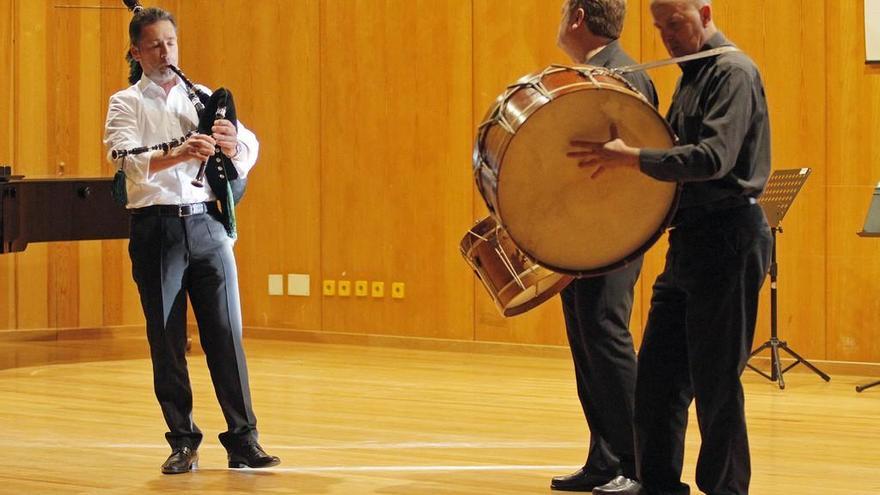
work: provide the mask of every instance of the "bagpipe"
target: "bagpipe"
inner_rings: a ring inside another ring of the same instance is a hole
[[[217,198],[225,227],[229,236],[234,238],[236,234],[235,205],[239,203],[246,190],[247,178],[240,176],[231,159],[222,152],[219,146],[215,146],[214,154],[202,163],[196,176],[191,182],[193,186],[204,187],[205,179]],[[215,120],[225,119],[237,126],[236,112],[232,92],[225,88],[220,88],[209,94],[191,82],[179,68],[169,64],[168,68],[174,72],[185,85],[189,99],[193,104],[198,116],[198,126],[195,132],[206,135],[211,135]],[[192,133],[183,137],[164,143],[151,146],[144,146],[128,150],[114,150],[111,154],[114,159],[159,149],[166,152],[186,141]],[[145,10],[137,0],[122,0],[135,17]]]

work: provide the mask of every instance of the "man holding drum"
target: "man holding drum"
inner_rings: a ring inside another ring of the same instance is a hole
[[[747,494],[750,480],[750,460],[744,409],[744,396],[740,379],[752,346],[760,290],[770,262],[772,236],[756,199],[764,189],[770,170],[770,143],[768,109],[759,69],[739,50],[680,64],[683,72],[667,118],[681,144],[670,149],[640,149],[631,147],[612,132],[608,143],[573,142],[570,154],[582,167],[635,167],[655,179],[683,183],[681,201],[672,223],[665,268],[654,284],[651,307],[639,356],[635,413],[636,447],[641,485],[631,480],[594,490],[594,494],[689,494],[689,485],[680,482],[689,404],[695,399],[702,442],[696,469],[698,489],[708,494]],[[710,0],[652,0],[651,11],[666,48],[676,58],[732,44],[715,28]]]
[[[643,263],[640,256],[636,262],[621,270],[599,277],[575,279],[561,294],[568,338],[573,358],[578,394],[590,431],[590,446],[585,466],[571,475],[552,478],[551,489],[570,491],[589,491],[621,475],[628,479],[635,478],[635,460],[632,422],[637,363],[631,335],[628,327],[633,303],[633,289]],[[621,49],[618,39],[622,30],[626,6],[625,0],[566,0],[563,5],[557,43],[575,63],[610,68],[625,66],[636,63]],[[644,72],[634,72],[624,76],[655,108],[658,103],[656,91],[649,77]]]

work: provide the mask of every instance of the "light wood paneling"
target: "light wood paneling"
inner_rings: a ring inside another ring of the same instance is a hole
[[[880,324],[880,300],[876,296],[880,291],[880,264],[877,260],[880,249],[879,239],[857,237],[855,233],[860,230],[873,190],[873,186],[833,186],[828,189],[828,204],[836,206],[832,216],[835,220],[829,223],[828,235],[830,240],[828,247],[828,359],[848,361],[880,361],[880,341],[876,338]]]
[[[551,63],[570,63],[555,42],[562,1],[464,0],[429,1],[305,0],[300,2],[223,0],[221,9],[210,0],[166,0],[160,4],[176,14],[181,28],[182,66],[193,79],[212,87],[227,86],[235,93],[241,119],[261,140],[261,160],[252,173],[248,195],[240,207],[241,235],[237,247],[245,322],[251,326],[563,345],[565,339],[558,299],[517,319],[502,319],[459,255],[457,246],[466,229],[486,211],[469,175],[473,129],[505,85]],[[880,127],[880,69],[864,65],[863,3],[813,0],[750,0],[713,3],[719,28],[754,59],[763,73],[771,111],[774,168],[811,167],[814,174],[788,214],[780,240],[780,335],[806,357],[880,361],[880,351],[870,346],[880,334],[871,312],[876,287],[862,275],[880,270],[873,240],[856,238],[874,183],[880,176],[880,148],[874,139]],[[0,83],[0,112],[11,124],[0,129],[0,160],[29,176],[56,174],[62,161],[67,175],[111,175],[99,143],[108,96],[126,86],[122,55],[127,45],[128,11],[60,9],[47,0],[14,0],[0,3],[0,64],[13,70]],[[124,240],[73,244],[31,245],[25,253],[0,257],[0,327],[19,329],[137,324],[142,318]],[[630,1],[622,43],[634,58],[645,62],[668,57],[652,23],[648,0]],[[638,340],[649,305],[652,282],[663,265],[664,239],[647,255],[631,327]],[[321,279],[384,281],[386,296],[382,300],[320,296]],[[266,287],[269,273],[309,273],[312,278],[311,297],[268,297]],[[679,71],[670,67],[651,71],[666,111]],[[767,337],[769,297],[765,287],[757,341]],[[406,282],[406,299],[398,301],[387,296],[392,281]],[[72,0],[66,4],[120,6],[118,0]]]
[[[827,208],[828,346],[828,359],[867,361],[880,361],[880,350],[876,343],[880,334],[876,309],[878,289],[877,276],[880,272],[880,259],[876,239],[860,239],[854,234],[861,229],[874,184],[880,177],[880,148],[876,138],[880,125],[880,68],[864,65],[863,2],[844,2],[825,6],[828,32],[826,51],[828,60],[827,81],[828,92],[827,131]]]
[[[82,19],[91,17],[81,9],[69,8],[54,8],[51,1],[49,5],[46,39],[47,45],[46,59],[48,80],[46,133],[46,142],[49,174],[57,176],[81,175],[79,164],[80,132],[90,130],[82,128],[79,116],[82,107],[80,70],[88,61],[81,58],[81,47],[88,47],[84,42],[87,31],[83,31]],[[48,255],[48,327],[74,327],[78,325],[80,263],[78,243],[58,242],[47,245]],[[78,0],[70,5],[82,5]]]
[[[814,33],[825,33],[825,16],[817,1],[788,0],[763,2],[763,8],[755,10],[763,20],[763,33],[772,30],[772,39],[762,34],[762,44],[750,43],[761,52],[755,57],[764,78],[770,112],[772,131],[772,165],[774,169],[812,168],[811,175],[783,222],[783,233],[778,235],[779,287],[779,332],[801,355],[816,359],[826,358],[824,322],[826,318],[825,242],[821,242],[826,232],[825,208],[827,167],[824,158],[826,150],[825,140],[816,138],[825,134],[826,89],[824,77],[826,62],[823,38]],[[764,309],[756,337],[757,342],[769,337],[769,296],[766,286],[762,301]]]
[[[9,164],[13,158],[14,126],[12,124],[14,116],[13,105],[15,79],[10,75],[15,73],[13,42],[15,26],[15,19],[13,7],[13,3],[8,1],[0,4],[0,62],[1,66],[7,68],[6,73],[0,80],[0,114],[3,120],[3,124],[0,128],[0,164]]]
[[[129,44],[127,30],[130,14],[126,11],[105,9],[100,12],[100,78],[99,83],[100,96],[98,102],[96,130],[81,139],[97,147],[99,157],[96,162],[100,167],[100,176],[112,176],[116,168],[106,160],[100,137],[102,136],[107,104],[111,95],[127,86],[127,67],[122,58]],[[143,321],[137,289],[131,278],[131,266],[127,251],[127,240],[101,241],[101,258],[102,276],[101,285],[103,298],[101,306],[103,324],[109,326],[139,323]],[[118,7],[120,3],[116,0],[101,0],[103,6]],[[81,298],[81,304],[87,304],[95,300],[93,296],[87,295]]]
[[[51,6],[47,0],[15,0],[15,10],[17,14],[14,50],[17,70],[15,87],[20,89],[15,96],[16,131],[13,163],[17,173],[31,176],[50,175],[48,145],[48,120],[50,83],[48,66],[50,58],[47,45]],[[46,328],[50,325],[49,298],[49,268],[48,247],[44,245],[31,245],[24,253],[16,254],[16,284],[17,328]]]
[[[472,338],[472,279],[456,247],[471,218],[471,187],[468,164],[471,134],[471,13],[469,3],[457,1],[399,0],[385,2],[327,0],[322,11],[321,136],[322,187],[321,208],[322,250],[322,274],[325,279],[384,281],[386,296],[381,299],[349,297],[323,298],[323,329],[400,334],[429,337]],[[406,297],[402,301],[388,298],[394,280],[406,283]]]
[[[17,73],[14,63],[15,57],[13,41],[15,28],[15,16],[12,2],[3,2],[0,6],[0,67],[7,67],[6,76],[0,78],[0,164],[7,165],[11,164],[14,158],[13,146],[15,129],[14,94],[15,77],[9,76]],[[5,256],[0,258],[0,328],[16,328],[15,261],[15,257]]]
[[[288,3],[268,2],[249,16],[242,14],[247,20],[243,30],[254,34],[245,53],[252,53],[251,66],[240,83],[243,97],[242,118],[256,133],[261,142],[260,160],[250,179],[250,197],[242,203],[241,214],[243,229],[237,251],[239,262],[245,317],[253,325],[268,325],[308,329],[321,329],[320,271],[321,267],[321,209],[320,112],[321,98],[319,53],[320,39],[320,3],[316,0],[297,2],[294,14],[290,16]],[[267,297],[267,277],[269,273],[294,273],[311,274],[311,297]],[[242,9],[252,9],[252,2],[241,2]]]

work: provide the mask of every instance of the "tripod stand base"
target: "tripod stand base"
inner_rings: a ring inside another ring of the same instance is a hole
[[[880,380],[878,380],[867,384],[861,385],[856,386],[855,390],[860,393],[861,392],[867,389],[875,386],[880,385]]]
[[[771,336],[771,339],[764,343],[751,353],[750,359],[766,349],[770,349],[771,359],[771,373],[769,374],[747,363],[746,366],[769,380],[777,382],[780,389],[785,389],[784,373],[799,364],[803,364],[826,381],[830,381],[830,376],[823,372],[789,348],[786,342]],[[780,350],[784,351],[794,358],[795,362],[783,369],[780,357]],[[872,386],[880,382],[869,385]]]

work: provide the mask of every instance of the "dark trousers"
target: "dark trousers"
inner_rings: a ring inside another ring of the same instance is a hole
[[[689,494],[689,488],[681,479],[689,405],[694,399],[702,441],[696,469],[696,481],[700,490],[711,495],[747,495],[751,473],[741,377],[753,343],[759,292],[769,267],[772,238],[761,208],[756,205],[747,205],[717,212],[689,227],[677,227],[670,232],[665,269],[655,282],[648,320],[639,354],[635,420],[639,478],[649,494]]]
[[[252,410],[246,363],[242,345],[242,326],[236,266],[231,242],[214,212],[180,218],[142,215],[132,215],[129,250],[134,279],[138,287],[145,316],[152,360],[155,392],[169,430],[166,437],[172,448],[187,446],[198,448],[203,435],[192,419],[192,396],[185,352],[186,340],[187,294],[192,303],[215,392],[229,429],[219,437],[228,450],[256,440],[256,420]]]
[[[633,289],[642,265],[642,257],[636,262],[623,269],[604,276],[574,280],[561,294],[568,338],[573,360],[578,394],[590,432],[590,444],[585,468],[588,473],[611,478],[621,474],[630,478],[636,478],[633,429],[633,415],[637,362],[629,325],[633,301]]]

